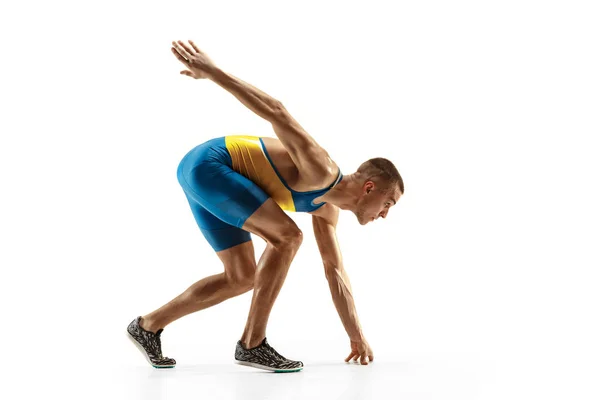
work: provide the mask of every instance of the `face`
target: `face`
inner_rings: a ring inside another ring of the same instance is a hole
[[[376,184],[370,180],[364,183],[362,195],[357,204],[357,210],[355,213],[360,224],[364,225],[381,217],[385,218],[390,210],[400,198],[401,194],[398,190],[391,193],[384,193],[380,190],[376,190]]]

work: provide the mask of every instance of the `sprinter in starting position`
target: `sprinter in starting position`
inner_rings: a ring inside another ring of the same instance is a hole
[[[302,362],[288,359],[277,352],[266,340],[266,328],[270,313],[288,272],[289,267],[303,240],[303,234],[286,212],[306,212],[312,215],[313,227],[334,304],[350,340],[351,351],[346,361],[359,359],[363,365],[373,360],[373,353],[364,335],[356,312],[349,279],[344,267],[336,235],[336,227],[340,209],[353,212],[362,226],[386,215],[404,193],[404,183],[394,164],[385,158],[372,158],[361,164],[356,172],[345,176],[323,148],[305,131],[280,102],[247,83],[221,70],[192,42],[172,42],[172,53],[187,68],[180,73],[195,79],[208,79],[225,89],[256,114],[271,123],[277,138],[242,135],[232,135],[210,139],[189,151],[178,166],[177,176],[200,230],[224,265],[224,272],[201,279],[168,303],[149,314],[135,318],[127,328],[129,336],[155,368],[167,368],[175,366],[175,360],[162,355],[160,338],[164,327],[181,317],[212,306],[254,289],[249,314],[244,331],[234,350],[236,363],[274,371],[299,371],[304,367]],[[257,264],[250,233],[260,236],[268,244]]]

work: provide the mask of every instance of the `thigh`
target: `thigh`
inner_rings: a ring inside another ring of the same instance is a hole
[[[291,239],[299,239],[301,232],[294,222],[274,200],[255,183],[231,168],[227,160],[208,161],[199,157],[185,157],[178,167],[178,179],[189,201],[202,232],[216,250],[220,251],[250,240],[249,232],[253,233],[272,244],[291,243]]]
[[[246,242],[251,241],[251,236],[249,232],[228,223],[217,217],[186,193],[185,193],[193,215],[195,220],[203,235],[215,252],[220,252]]]
[[[280,207],[272,198],[268,198],[246,221],[242,228],[259,236],[272,245],[276,247],[285,246],[299,246],[302,241],[302,233],[296,224]]]
[[[269,197],[259,186],[244,176],[232,169],[230,165],[218,162],[187,163],[183,162],[178,169],[178,179],[186,195],[223,222],[241,229],[247,218],[255,212]]]
[[[203,235],[216,252],[221,252],[233,250],[240,244],[251,241],[251,233],[255,234],[271,244],[277,246],[282,243],[290,244],[301,238],[301,232],[294,221],[287,215],[273,199],[269,197],[252,212],[248,211],[255,207],[247,208],[242,217],[238,216],[241,209],[237,207],[249,204],[248,197],[243,197],[229,201],[231,207],[228,213],[225,209],[209,204],[208,209],[194,199],[194,197],[184,190],[195,219]],[[241,220],[246,221],[239,227],[225,221],[230,219],[230,213],[234,214],[234,220],[239,222]]]
[[[218,218],[198,203],[186,193],[187,198],[194,217],[203,235],[217,254],[223,264],[226,276],[234,283],[244,284],[253,281],[256,268],[256,263],[253,243],[249,232],[225,222]]]

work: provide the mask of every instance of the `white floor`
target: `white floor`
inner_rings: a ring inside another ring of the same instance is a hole
[[[392,357],[381,356],[369,365],[365,366],[332,359],[303,358],[305,369],[297,373],[273,373],[237,365],[225,355],[218,356],[209,350],[203,362],[201,353],[183,352],[176,368],[159,370],[147,365],[137,350],[132,347],[127,351],[121,348],[114,356],[99,353],[98,363],[92,363],[92,354],[68,360],[73,364],[25,366],[8,370],[2,377],[21,377],[21,382],[9,380],[18,391],[6,390],[21,395],[6,398],[37,398],[49,395],[54,398],[130,400],[189,399],[248,399],[252,400],[309,399],[400,399],[404,400],[423,399],[467,400],[474,399],[496,400],[515,399],[599,399],[600,391],[597,384],[598,364],[590,359],[588,364],[583,364],[584,359],[552,358],[551,350],[547,359],[522,357],[517,360],[511,355],[450,352],[412,353],[398,353]],[[380,349],[380,354],[386,354],[385,349]]]
[[[585,400],[600,399],[600,388],[598,383],[598,361],[587,356],[577,359],[553,358],[550,350],[548,359],[512,359],[497,353],[485,357],[472,353],[399,353],[395,359],[380,357],[368,366],[345,363],[341,360],[314,360],[303,358],[305,369],[297,373],[272,373],[237,365],[223,356],[221,362],[214,362],[214,355],[209,354],[206,362],[196,355],[179,364],[173,369],[159,370],[145,364],[136,349],[113,354],[102,352],[93,354],[84,352],[85,347],[78,347],[81,354],[68,353],[44,364],[30,362],[17,364],[3,370],[1,375],[3,394],[2,398],[13,399],[58,398],[65,399],[157,400],[168,399],[247,399],[251,400],[310,399],[400,399],[405,400],[422,399],[467,400],[476,399],[495,400],[570,399]]]
[[[123,389],[124,398],[133,399],[200,398],[229,399],[374,399],[400,398],[405,400],[438,398],[451,399],[474,399],[481,398],[482,383],[493,374],[490,365],[451,366],[447,361],[421,358],[413,358],[405,360],[392,362],[378,360],[367,366],[336,361],[307,363],[304,370],[298,373],[275,374],[233,364],[201,365],[182,365],[170,370],[159,370],[144,366],[124,368],[118,382]]]

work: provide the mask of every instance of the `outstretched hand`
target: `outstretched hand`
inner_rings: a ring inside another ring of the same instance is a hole
[[[173,41],[171,50],[178,60],[184,64],[188,69],[180,71],[180,74],[189,76],[195,79],[205,79],[210,77],[211,73],[215,71],[217,67],[209,57],[197,47],[193,41],[189,40],[188,39],[189,45],[181,41]]]
[[[369,361],[374,361],[373,352],[371,348],[366,340],[358,341],[351,341],[351,352],[349,356],[345,360],[346,363],[351,359],[356,362],[360,357],[360,363],[363,365],[368,365]]]

